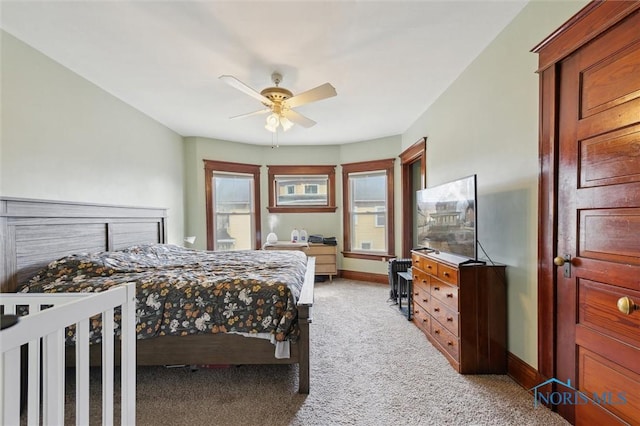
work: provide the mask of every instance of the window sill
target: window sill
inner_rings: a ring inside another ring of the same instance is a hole
[[[351,252],[343,251],[342,253],[343,257],[348,258],[353,258],[369,260],[383,261],[387,261],[390,259],[397,257],[393,254],[380,253],[366,252]]]
[[[294,207],[284,207],[268,206],[267,208],[270,213],[331,213],[337,210],[337,206],[316,206]]]

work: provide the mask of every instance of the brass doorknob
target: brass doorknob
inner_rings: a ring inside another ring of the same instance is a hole
[[[553,263],[558,266],[562,266],[565,264],[566,260],[564,257],[558,256],[553,259]]]
[[[618,299],[617,304],[618,310],[624,314],[629,315],[634,311],[640,309],[640,306],[637,305],[628,297],[625,296]]]

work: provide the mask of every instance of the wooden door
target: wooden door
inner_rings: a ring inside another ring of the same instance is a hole
[[[628,313],[620,312],[626,300],[640,305],[640,11],[636,11],[618,24],[578,49],[559,63],[557,70],[559,78],[558,105],[557,256],[565,259],[565,265],[556,268],[557,291],[556,378],[564,383],[568,378],[581,397],[557,406],[559,413],[578,424],[640,424],[640,311],[631,307]]]

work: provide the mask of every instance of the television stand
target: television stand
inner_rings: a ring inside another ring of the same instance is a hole
[[[464,374],[505,374],[507,370],[507,309],[505,270],[505,265],[486,265],[475,260],[444,253],[428,253],[413,250],[412,255],[412,320],[428,339],[445,357],[457,372]]]

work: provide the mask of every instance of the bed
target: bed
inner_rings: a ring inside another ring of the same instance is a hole
[[[3,292],[14,292],[23,284],[35,276],[50,273],[54,275],[60,271],[43,272],[50,263],[69,255],[85,253],[118,252],[130,256],[137,250],[152,250],[141,252],[143,257],[155,251],[155,256],[163,257],[170,265],[151,264],[154,270],[165,268],[174,278],[173,284],[181,285],[181,273],[193,274],[197,263],[215,263],[212,252],[200,252],[201,259],[188,258],[195,252],[166,244],[166,210],[156,208],[146,208],[10,198],[0,198],[0,284]],[[200,332],[188,331],[166,318],[159,320],[145,317],[153,326],[145,336],[137,335],[137,365],[279,364],[299,364],[299,393],[309,393],[309,326],[313,301],[314,259],[308,258],[302,272],[302,282],[292,296],[287,295],[288,305],[280,309],[286,319],[277,321],[279,328],[262,329],[254,323],[251,328],[230,326],[216,329],[208,322]],[[256,274],[258,268],[254,264],[242,279],[238,273],[233,274],[235,280],[251,284],[263,279]],[[85,273],[71,273],[78,285],[92,287],[91,280],[108,281],[109,277],[87,277]],[[219,276],[206,281],[215,289],[226,285]],[[92,363],[99,364],[100,350],[92,348]],[[289,342],[289,353],[275,350],[280,346],[277,342]],[[118,265],[131,274],[137,274],[136,265]],[[228,261],[238,264],[245,263],[241,259],[235,258]],[[123,278],[134,282],[136,277],[129,275]],[[254,251],[254,254],[279,252]],[[298,252],[283,252],[284,257]],[[88,291],[94,288],[86,288],[72,291]],[[282,289],[282,282],[278,281],[276,287]],[[290,257],[280,261],[291,262]]]

